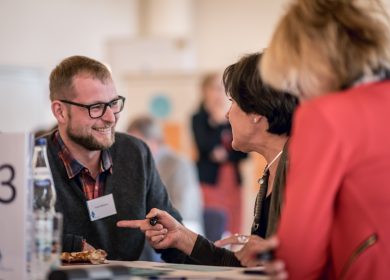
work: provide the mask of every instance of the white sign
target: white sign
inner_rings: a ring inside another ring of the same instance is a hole
[[[31,223],[32,205],[31,166],[32,138],[29,133],[0,133],[0,226],[1,230],[0,245],[0,280],[12,280],[16,279],[27,280],[29,273],[28,260],[31,256],[31,241]]]
[[[109,216],[114,215],[117,213],[112,193],[95,199],[89,200],[87,201],[87,205],[89,210],[90,216],[91,221],[93,221],[101,219]]]

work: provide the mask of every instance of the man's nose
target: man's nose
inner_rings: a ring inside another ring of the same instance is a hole
[[[114,122],[116,121],[116,117],[114,113],[113,112],[113,111],[110,106],[107,106],[106,110],[102,116],[101,119],[107,122]]]

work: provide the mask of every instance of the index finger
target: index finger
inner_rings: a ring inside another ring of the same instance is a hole
[[[144,220],[120,220],[122,221],[118,221],[117,224],[118,227],[137,228],[141,228],[142,224],[143,222],[144,224]]]

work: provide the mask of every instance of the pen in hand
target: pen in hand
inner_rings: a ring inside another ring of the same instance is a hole
[[[150,225],[155,226],[157,224],[158,220],[159,219],[155,216],[149,219],[149,221]]]
[[[268,262],[274,260],[275,258],[274,250],[266,250],[268,251],[261,252],[256,255],[256,258],[264,262]]]

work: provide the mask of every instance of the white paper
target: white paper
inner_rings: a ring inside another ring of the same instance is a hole
[[[31,170],[31,162],[30,158],[32,149],[32,139],[30,135],[26,133],[0,133],[0,223],[1,227],[0,250],[0,279],[5,280],[10,280],[19,279],[24,280],[29,278],[28,273],[28,260],[31,256],[31,235],[32,201]]]
[[[114,215],[117,213],[112,193],[95,199],[89,200],[87,202],[87,204],[90,216],[90,220],[93,221],[101,219],[109,216]]]

